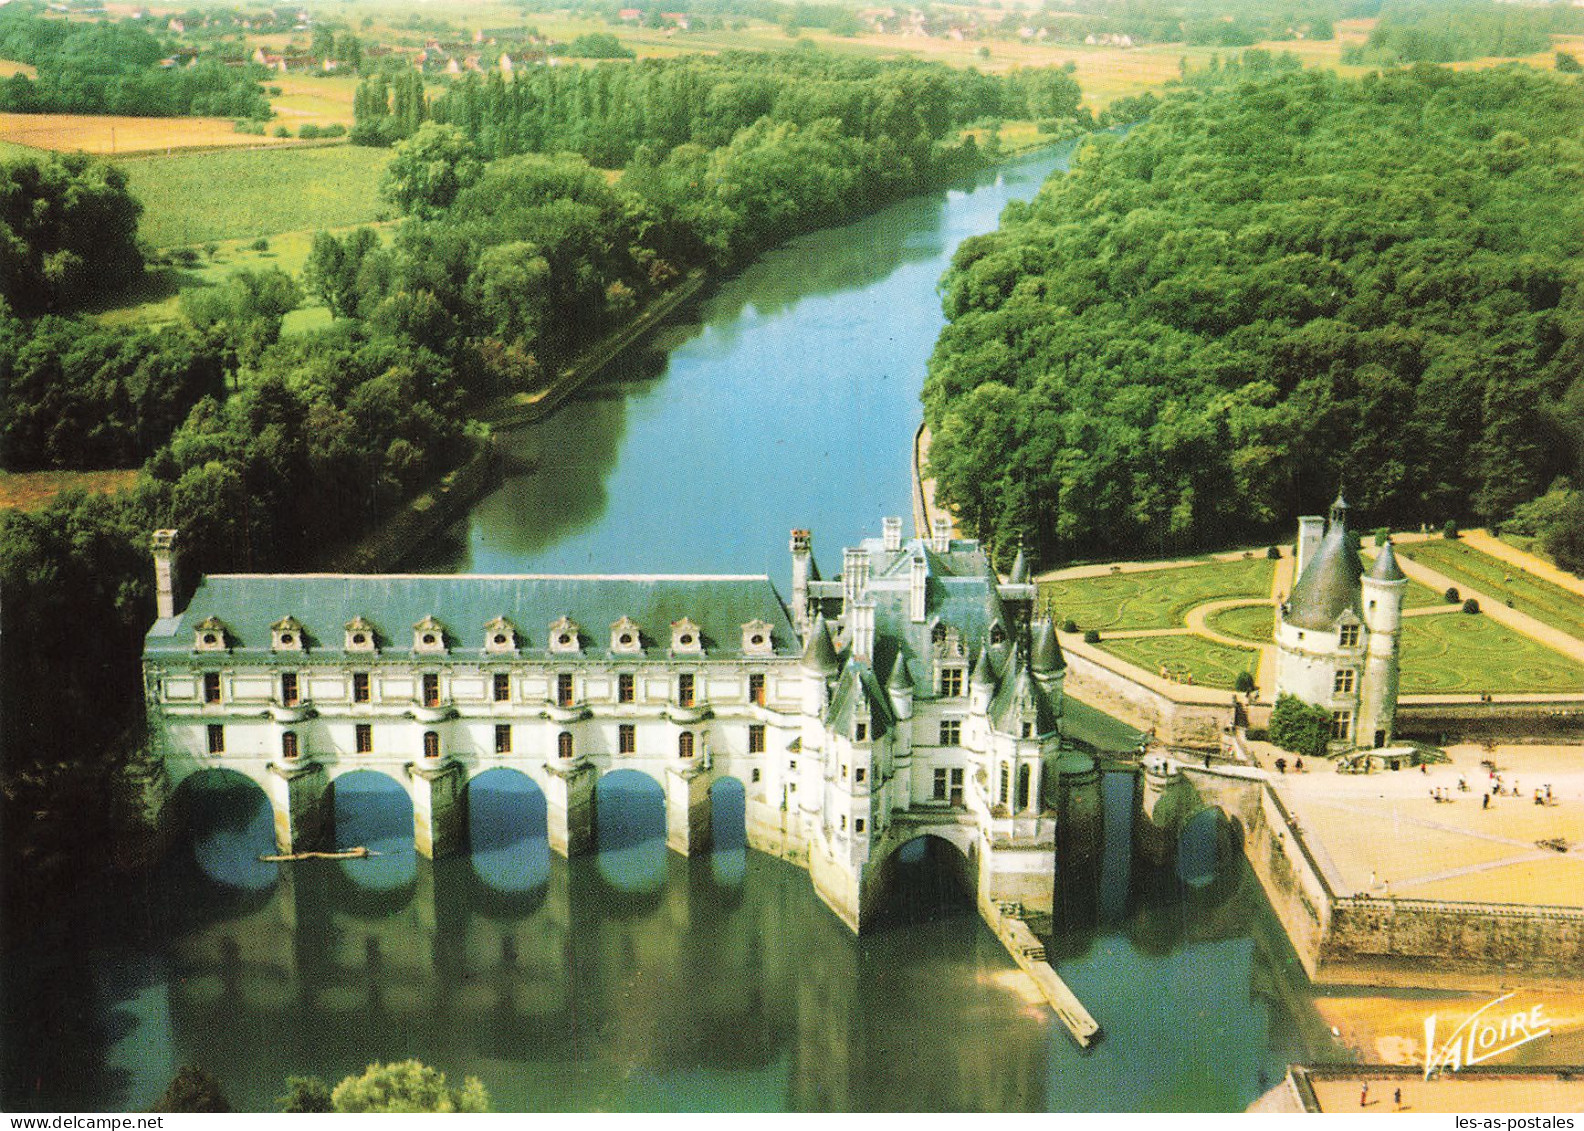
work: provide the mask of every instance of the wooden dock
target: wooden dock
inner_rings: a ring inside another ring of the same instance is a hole
[[[1030,976],[1057,1016],[1080,1047],[1089,1048],[1099,1038],[1101,1030],[1099,1024],[1049,963],[1044,945],[1021,917],[1021,908],[1014,905],[982,907],[986,917],[1018,966]]]

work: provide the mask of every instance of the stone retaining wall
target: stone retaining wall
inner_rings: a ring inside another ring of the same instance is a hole
[[[1489,739],[1509,744],[1577,742],[1584,733],[1584,700],[1574,702],[1539,701],[1521,702],[1510,701],[1454,703],[1399,703],[1396,715],[1396,737],[1413,738],[1441,745]]]
[[[1223,730],[1232,724],[1233,709],[1230,704],[1174,700],[1132,679],[1122,671],[1070,649],[1066,653],[1067,667],[1066,692],[1141,730],[1154,730],[1157,739],[1169,745],[1208,750],[1220,750]]]

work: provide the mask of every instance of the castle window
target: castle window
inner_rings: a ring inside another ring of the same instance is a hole
[[[1031,767],[1025,762],[1019,767],[1017,793],[1017,808],[1024,811],[1030,807]]]
[[[282,704],[289,707],[297,705],[299,701],[299,693],[298,674],[294,672],[286,672],[281,674],[281,698]]]
[[[441,752],[440,741],[438,733],[433,731],[426,731],[423,736],[423,753],[425,758],[432,759],[438,758]]]
[[[866,779],[866,769],[862,767],[856,767],[854,771],[854,777],[855,783],[863,783]]]
[[[494,673],[492,683],[493,699],[497,702],[510,701],[510,677],[508,673]]]
[[[996,623],[991,626],[989,637],[989,641],[992,646],[1002,644],[1005,640],[1005,632],[1000,624]]]
[[[272,649],[278,651],[304,651],[305,642],[303,625],[293,617],[287,616],[271,625],[272,637]]]
[[[672,638],[672,651],[682,653],[699,654],[703,652],[701,631],[699,626],[688,618],[685,617],[671,624]]]
[[[352,677],[352,700],[357,703],[365,703],[370,702],[370,681],[369,674],[365,672],[355,672]]]
[[[572,733],[563,731],[558,734],[557,741],[558,758],[565,760],[574,758],[574,746]]]
[[[486,639],[486,652],[495,653],[507,653],[513,651],[516,645],[516,628],[511,622],[502,616],[485,623]]]
[[[618,678],[617,697],[619,703],[625,703],[629,704],[635,702],[635,676],[631,673],[619,673]]]
[[[868,740],[868,724],[864,722],[860,721],[855,723],[854,738],[856,742],[864,742]]]
[[[440,705],[439,677],[437,673],[424,673],[422,677],[422,701],[424,706],[433,708]]]
[[[768,622],[757,619],[742,625],[742,652],[751,655],[767,655],[773,653],[773,626]]]
[[[1010,803],[1010,769],[1004,762],[1000,767],[998,796],[1001,804],[1006,805]]]
[[[511,726],[507,725],[497,725],[494,729],[494,746],[496,754],[507,754],[511,752],[512,746]]]
[[[753,754],[764,753],[766,748],[766,727],[761,724],[750,724],[748,728],[748,753]]]
[[[224,753],[224,727],[219,724],[209,724],[207,728],[207,746],[209,755],[220,755]]]
[[[574,687],[572,674],[563,672],[557,674],[557,703],[563,707],[571,707],[574,702]]]
[[[624,616],[611,625],[611,652],[634,654],[642,652],[642,638],[640,626],[628,617]]]
[[[1358,646],[1359,640],[1359,626],[1355,624],[1349,624],[1340,626],[1339,637],[1340,646],[1349,648]]]
[[[680,673],[677,678],[677,702],[680,707],[693,707],[695,702],[695,676],[691,673]]]
[[[371,652],[375,650],[375,633],[374,626],[362,616],[357,616],[345,624],[344,650],[358,652]]]
[[[371,724],[355,724],[355,751],[359,754],[369,754],[373,752],[372,729]]]
[[[931,634],[931,642],[937,646],[945,643],[947,636],[947,630],[945,625],[938,622],[932,627]]]
[[[848,768],[845,763],[840,766],[840,778],[842,781],[846,781],[848,776]]]
[[[1345,740],[1349,737],[1352,719],[1351,711],[1345,710],[1333,711],[1331,732],[1332,738]]]
[[[282,733],[282,757],[287,760],[296,760],[299,756],[300,752],[298,735],[294,732],[289,731]]]
[[[563,616],[549,625],[548,636],[551,653],[575,653],[580,651],[581,628],[567,616]]]
[[[964,770],[960,768],[954,768],[950,771],[951,783],[951,792],[950,801],[953,806],[961,806],[964,802]]]
[[[219,703],[221,699],[221,689],[220,674],[216,672],[206,672],[203,676],[203,699],[205,703]]]
[[[761,706],[765,706],[766,696],[766,686],[765,675],[761,673],[751,673],[749,677],[749,698],[752,703]]]
[[[955,746],[960,745],[961,737],[961,720],[949,719],[940,721],[939,730],[939,744],[943,746]]]
[[[1021,723],[1021,737],[1025,739],[1033,737],[1033,723],[1026,720]]]
[[[761,781],[762,771],[756,768],[751,771],[751,783],[758,783]]]
[[[861,834],[865,831],[865,821],[861,818],[855,819],[855,832]]]
[[[842,815],[839,819],[839,825],[840,831],[845,832],[847,827],[847,819],[845,815]]]
[[[689,731],[682,731],[678,737],[678,754],[680,758],[690,758],[694,756],[695,750],[695,735]]]
[[[944,802],[947,798],[947,770],[943,768],[934,769],[932,799]]]
[[[1355,669],[1340,669],[1335,672],[1334,681],[1334,694],[1350,694],[1355,690]]]
[[[437,654],[446,651],[444,626],[431,614],[414,625],[414,637],[413,652]]]
[[[636,753],[636,726],[632,724],[620,724],[618,728],[618,753],[625,755],[632,755]]]
[[[940,685],[939,694],[943,697],[958,697],[962,696],[963,678],[963,671],[959,666],[950,668],[943,668],[940,673]]]

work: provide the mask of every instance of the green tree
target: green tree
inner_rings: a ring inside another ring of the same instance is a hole
[[[479,1113],[488,1111],[488,1096],[481,1082],[476,1077],[468,1077],[461,1088],[449,1086],[444,1074],[413,1059],[402,1062],[370,1065],[363,1074],[345,1078],[333,1091],[332,1100],[335,1111],[343,1113],[390,1113],[394,1112]]]
[[[1279,695],[1271,716],[1268,733],[1271,743],[1305,757],[1323,757],[1327,754],[1331,732],[1331,714],[1325,708],[1309,704],[1290,694]]]
[[[478,179],[483,169],[473,142],[455,125],[426,122],[410,137],[398,143],[381,183],[381,195],[406,213],[427,219],[443,212],[460,192]]]
[[[287,1093],[276,1100],[282,1113],[329,1113],[335,1111],[329,1086],[320,1078],[311,1076],[303,1077],[292,1076],[286,1079]]]
[[[197,1065],[187,1064],[180,1069],[164,1093],[151,1110],[155,1112],[188,1113],[225,1113],[233,1110],[222,1092],[218,1081],[211,1073]]]

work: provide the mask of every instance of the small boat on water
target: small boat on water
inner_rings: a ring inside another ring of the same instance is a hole
[[[366,858],[381,855],[365,846],[357,846],[349,849],[333,851],[304,851],[291,853],[259,855],[258,861],[271,863],[290,862],[313,859],[341,860]]]

